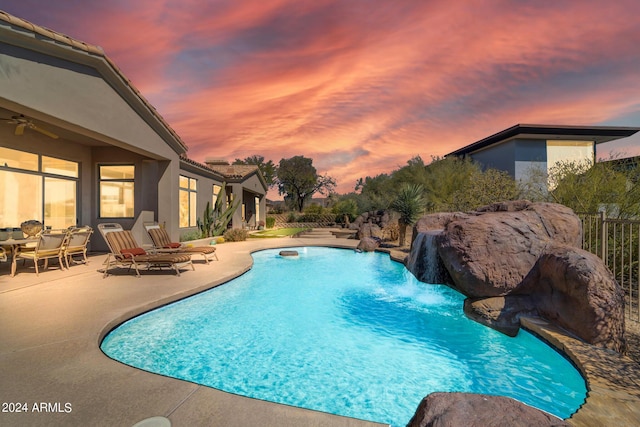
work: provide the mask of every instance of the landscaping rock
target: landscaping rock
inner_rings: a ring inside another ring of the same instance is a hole
[[[591,344],[621,352],[626,348],[624,337],[624,292],[602,260],[589,252],[571,246],[557,244],[551,246],[541,255],[532,269],[523,282],[518,292],[531,296],[540,315],[575,334],[582,339]]]
[[[568,423],[554,416],[513,399],[501,396],[486,395],[466,393],[431,393],[422,400],[415,414],[406,427],[484,427],[488,426],[497,427],[542,427],[546,426],[569,427]]]
[[[372,237],[366,237],[362,239],[361,239],[357,246],[357,250],[359,250],[365,252],[371,252],[376,250],[380,245],[380,240]]]
[[[361,239],[371,237],[382,238],[382,229],[378,225],[371,223],[365,223],[360,226],[356,235],[356,238]]]
[[[554,241],[577,246],[581,244],[581,221],[568,207],[556,204],[519,201],[491,205],[471,214],[453,219],[448,222],[439,240],[439,254],[450,275],[455,287],[469,297],[475,298],[507,295],[516,291],[524,278],[529,272],[547,245]]]
[[[515,296],[496,297],[477,299],[473,299],[467,298],[464,302],[464,311],[467,317],[480,323],[490,327],[512,337],[516,336],[520,328],[520,317],[525,316],[538,316],[538,311],[535,303],[532,297],[524,295],[519,296]]]

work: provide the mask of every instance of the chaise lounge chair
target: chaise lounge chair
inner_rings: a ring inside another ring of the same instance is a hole
[[[190,247],[176,242],[172,242],[168,232],[164,229],[155,223],[153,224],[145,224],[145,228],[151,239],[156,249],[157,249],[163,252],[198,254],[202,255],[208,265],[213,258],[218,259],[215,247],[209,246],[204,246]],[[213,257],[211,260],[209,256]]]
[[[174,269],[177,276],[180,276],[180,269],[189,266],[194,270],[190,254],[168,253],[162,253],[158,254],[148,253],[138,245],[130,230],[123,230],[119,224],[115,223],[105,223],[97,225],[109,248],[110,252],[105,262],[104,277],[108,276],[108,271],[112,266],[134,268],[136,272],[136,276],[140,277],[139,267],[145,265],[147,269],[167,267]]]

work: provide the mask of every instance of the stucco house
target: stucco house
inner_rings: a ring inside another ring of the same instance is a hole
[[[255,166],[243,169],[241,174],[218,170],[191,160],[187,156],[188,148],[181,138],[113,63],[100,47],[90,45],[0,11],[0,228],[18,227],[23,220],[35,219],[54,229],[76,225],[96,225],[102,222],[118,222],[126,229],[133,229],[142,239],[142,222],[157,221],[165,225],[174,240],[196,228],[196,218],[202,214],[207,202],[213,202],[221,186],[226,182],[229,198],[242,197],[243,203],[233,217],[233,227],[241,227],[265,219],[267,185]],[[105,250],[106,246],[99,235],[92,239],[92,250]]]
[[[517,180],[526,179],[532,168],[548,172],[559,161],[585,161],[595,162],[596,145],[628,137],[634,135],[640,128],[630,127],[595,126],[571,126],[549,125],[518,124],[454,151],[444,156],[468,157],[477,162],[484,168],[490,168],[506,171]]]

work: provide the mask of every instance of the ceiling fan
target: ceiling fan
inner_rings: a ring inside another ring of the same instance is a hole
[[[59,136],[53,133],[34,124],[31,119],[28,118],[21,114],[19,115],[15,115],[10,119],[0,119],[6,123],[11,124],[15,124],[16,126],[14,134],[19,136],[24,134],[24,130],[27,128],[35,131],[54,139],[57,139]]]

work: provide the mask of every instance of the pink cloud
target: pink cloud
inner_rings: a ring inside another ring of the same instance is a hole
[[[587,124],[640,126],[640,87],[636,73],[640,66],[640,23],[630,17],[640,13],[640,3],[633,0],[610,2],[604,8],[599,1],[516,2],[500,0],[463,4],[446,1],[249,0],[241,1],[168,0],[121,3],[87,1],[70,11],[66,3],[54,7],[31,0],[8,0],[12,13],[102,47],[188,144],[190,157],[201,162],[207,157],[233,158],[259,154],[277,162],[282,158],[301,154],[312,158],[318,170],[337,178],[340,192],[351,191],[358,177],[388,172],[405,164],[410,157],[420,154],[426,162],[517,123]]]

